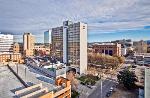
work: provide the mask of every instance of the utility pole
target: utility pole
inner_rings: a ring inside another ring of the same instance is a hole
[[[25,81],[26,79],[26,66],[25,68]]]
[[[144,61],[144,54],[143,57],[143,67],[145,62]]]
[[[17,66],[17,75],[18,73],[18,63],[16,64]]]
[[[102,98],[102,87],[103,85],[102,86],[103,82],[102,84],[103,80],[102,82],[103,73],[102,71],[101,78],[101,98]]]

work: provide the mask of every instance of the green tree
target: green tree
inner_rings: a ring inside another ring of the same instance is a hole
[[[127,69],[124,70],[119,72],[119,75],[118,73],[117,78],[119,83],[124,85],[124,87],[128,88],[126,89],[131,89],[135,87],[135,83],[137,80],[135,73],[130,71]]]
[[[81,93],[76,92],[78,91],[72,90],[71,91],[71,98],[78,98],[80,94]]]
[[[135,52],[134,50],[128,50],[127,54],[125,55],[128,56],[133,56]]]
[[[34,52],[35,57],[36,56],[39,55],[39,51],[35,49]]]

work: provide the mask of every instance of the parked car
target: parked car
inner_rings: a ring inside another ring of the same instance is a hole
[[[109,91],[112,92],[114,89],[112,86]]]
[[[93,88],[89,85],[86,86],[91,89]]]
[[[106,93],[106,97],[110,97],[112,93],[111,91],[110,91]]]

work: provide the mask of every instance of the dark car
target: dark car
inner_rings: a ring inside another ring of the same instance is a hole
[[[106,97],[110,97],[111,96],[111,92],[110,91],[106,93]]]

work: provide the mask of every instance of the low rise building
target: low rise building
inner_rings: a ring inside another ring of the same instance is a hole
[[[37,70],[39,70],[43,72],[43,73],[48,75],[50,77],[54,79],[59,78],[57,77],[62,77],[66,78],[66,64],[58,62],[54,63],[54,62],[47,61],[43,61],[43,59],[39,58],[27,58],[29,59],[25,59],[27,60],[25,61],[27,65]]]
[[[13,46],[13,53],[19,53],[23,54],[23,44],[21,43],[14,43]]]
[[[124,56],[129,53],[130,50],[134,50],[132,49],[133,47],[133,41],[130,39],[124,39],[120,40],[111,41],[112,43],[116,43],[121,44],[121,55]]]
[[[121,56],[121,44],[115,43],[106,43],[96,44],[96,42],[93,46],[94,53],[99,53],[113,56]]]
[[[136,52],[137,53],[147,53],[147,47],[148,47],[146,42],[142,40],[141,41],[137,41],[133,43],[134,49]]]
[[[127,48],[123,47],[125,48],[121,48],[121,55],[124,56],[127,54]]]
[[[39,55],[42,53],[46,55],[49,55],[51,50],[50,45],[49,46],[41,45],[43,44],[39,45],[35,45],[34,47],[34,51],[37,51]]]
[[[7,62],[11,61],[20,62],[21,60],[21,53],[0,53],[0,62]]]
[[[11,67],[10,65],[8,69],[8,66],[0,66],[0,72],[3,72],[0,74],[4,77],[0,78],[0,84],[4,84],[0,86],[0,92],[2,92],[0,95],[3,98],[13,98],[11,97],[20,98],[71,98],[71,84],[69,80],[65,78],[61,77],[60,77],[55,80],[53,80],[40,72],[40,70],[35,70],[32,68],[23,64],[17,64],[17,66],[11,63],[10,62]],[[12,90],[14,91],[11,91]]]
[[[135,53],[134,55],[134,59],[136,63],[136,64],[141,65],[143,65],[150,66],[150,53]]]

